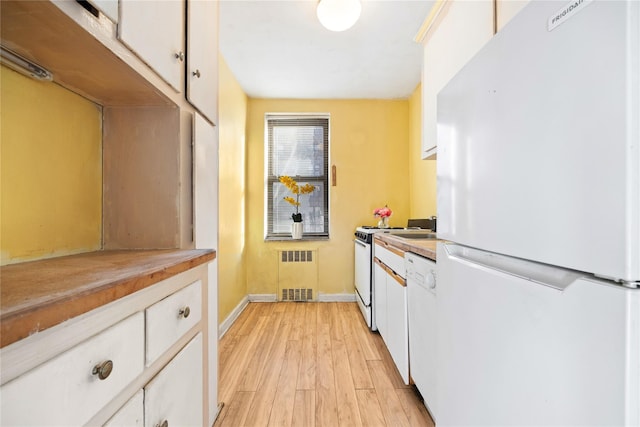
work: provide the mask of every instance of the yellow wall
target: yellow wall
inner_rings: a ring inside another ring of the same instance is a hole
[[[421,138],[422,132],[421,119],[422,115],[421,110],[421,85],[418,85],[409,99],[409,161],[410,181],[409,185],[410,189],[409,197],[410,201],[410,212],[412,218],[427,218],[437,214],[436,209],[436,160],[421,160]]]
[[[53,83],[42,83],[23,76],[3,66],[0,72],[1,121],[0,141],[1,163],[1,223],[0,227],[2,264],[94,250],[101,248],[101,217],[102,207],[101,110],[99,106]]]
[[[365,224],[374,225],[378,221],[371,215],[375,208],[387,205],[393,210],[390,226],[405,226],[410,213],[409,208],[408,132],[409,110],[407,101],[365,100],[284,100],[250,99],[248,104],[247,125],[247,272],[248,294],[275,294],[277,290],[277,249],[317,249],[319,262],[318,290],[322,293],[332,294],[353,293],[353,234],[356,226]],[[337,186],[330,187],[330,241],[264,242],[264,114],[276,112],[306,112],[330,114],[330,164],[337,167]]]
[[[219,82],[219,203],[219,249],[217,254],[219,273],[219,322],[223,321],[247,294],[245,263],[245,130],[246,121],[247,98],[222,57],[220,55]]]

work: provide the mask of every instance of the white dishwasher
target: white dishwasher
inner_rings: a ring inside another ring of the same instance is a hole
[[[410,374],[422,396],[425,404],[434,421],[436,421],[436,304],[436,263],[429,259],[406,251],[405,258],[408,299],[409,358]]]

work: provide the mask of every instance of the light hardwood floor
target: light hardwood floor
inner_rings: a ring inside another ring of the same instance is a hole
[[[435,426],[413,387],[404,385],[379,334],[369,332],[355,303],[290,303],[250,303],[220,342],[220,368],[219,399],[225,405],[214,426],[327,426]]]

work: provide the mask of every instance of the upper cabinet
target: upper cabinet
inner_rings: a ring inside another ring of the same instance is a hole
[[[183,73],[185,57],[184,29],[185,15],[185,6],[183,1],[152,1],[120,0],[120,21],[118,27],[118,38],[134,52],[168,83],[177,91],[181,92],[181,78]]]
[[[417,38],[422,40],[424,49],[422,83],[422,151],[421,155],[423,159],[432,159],[436,158],[437,136],[437,94],[447,83],[466,63],[494,34],[494,2],[488,0],[482,1],[444,0],[436,3]]]
[[[218,1],[210,0],[188,1],[187,12],[187,68],[186,85],[188,101],[196,108],[212,123],[218,124],[218,100],[217,96],[218,76],[218,29]]]
[[[218,2],[213,0],[164,1],[120,0],[120,21],[118,27],[118,38],[146,63],[176,91],[182,92],[186,84],[186,99],[205,117],[212,123],[217,123],[217,103]],[[185,13],[187,25],[185,30]]]

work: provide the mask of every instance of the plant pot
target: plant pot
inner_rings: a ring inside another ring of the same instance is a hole
[[[292,239],[296,239],[297,240],[302,238],[303,230],[303,223],[301,222],[293,222],[292,225],[292,230],[291,228]]]

